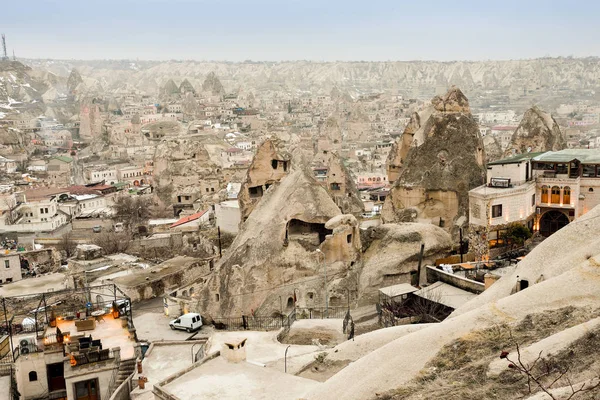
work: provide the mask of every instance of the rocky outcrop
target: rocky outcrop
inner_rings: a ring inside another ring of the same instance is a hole
[[[199,295],[198,309],[205,313],[215,316],[248,314],[259,309],[263,313],[279,310],[279,301],[271,301],[281,295],[285,299],[298,296],[304,298],[309,293],[323,293],[322,280],[315,282],[314,276],[321,276],[323,263],[327,264],[332,277],[338,277],[357,259],[360,248],[360,238],[357,220],[352,216],[343,216],[325,189],[303,168],[296,168],[277,185],[268,190],[243,225],[238,235],[217,267],[217,271],[204,282]],[[332,278],[330,291],[335,292],[335,282]]]
[[[404,161],[411,147],[417,147],[421,145],[425,138],[425,127],[421,124],[426,122],[434,111],[433,106],[429,106],[421,111],[412,113],[410,119],[405,129],[402,136],[394,143],[388,155],[387,162],[387,166],[388,182],[392,183],[396,181],[400,175]]]
[[[210,93],[213,95],[221,95],[225,93],[224,88],[216,74],[214,72],[210,72],[206,77],[202,85],[202,91],[205,92]]]
[[[409,283],[418,284],[417,270],[421,244],[425,244],[424,255],[422,265],[433,265],[436,259],[444,257],[448,254],[452,247],[452,241],[450,235],[442,229],[431,224],[409,223],[401,224],[385,224],[369,229],[362,233],[362,239],[363,247],[367,247],[363,255],[363,266],[360,274],[359,285],[360,302],[364,304],[371,304],[377,301],[377,290],[382,287],[403,283]],[[424,275],[425,268],[421,268]]]
[[[441,226],[454,235],[458,234],[458,228],[468,222],[468,190],[485,183],[485,153],[478,126],[470,112],[468,102],[458,88],[454,87],[443,97],[435,98],[433,102],[435,108],[427,120],[422,119],[417,133],[422,130],[423,144],[414,143],[410,148],[402,165],[400,173],[385,201],[382,214],[383,222],[426,222]]]
[[[181,94],[185,94],[190,93],[195,94],[196,92],[193,86],[189,81],[188,79],[184,79],[180,85],[179,87],[179,91]]]
[[[82,84],[83,80],[80,74],[77,70],[78,69],[73,69],[70,74],[67,80],[67,91],[70,93],[74,93],[78,85]]]
[[[512,155],[530,152],[557,151],[566,148],[566,143],[564,138],[557,123],[549,113],[543,111],[534,105],[533,107],[526,111],[519,125],[513,135],[511,142],[505,151],[503,156],[508,157]]]
[[[497,138],[491,135],[488,135],[482,138],[486,155],[487,162],[494,161],[503,158],[504,153],[502,149],[502,145]]]
[[[220,167],[211,160],[208,152],[202,142],[185,138],[175,138],[167,140],[163,140],[157,144],[155,151],[153,176],[156,195],[166,204],[177,203],[177,196],[185,194],[196,200],[201,200],[203,196],[212,198],[220,190],[222,175],[220,171]],[[216,190],[211,191],[212,187]]]
[[[161,89],[161,95],[164,96],[171,96],[179,94],[179,89],[175,83],[172,79],[169,79]]]
[[[443,96],[437,96],[432,99],[432,104],[436,111],[442,112],[457,113],[470,113],[470,108],[468,100],[461,90],[456,87],[457,86],[452,86],[447,93]]]
[[[238,197],[242,222],[246,220],[256,205],[261,199],[265,192],[273,185],[278,183],[282,178],[288,174],[291,168],[291,156],[286,150],[284,144],[279,140],[272,138],[265,141],[259,146],[248,170],[246,178],[241,187]]]
[[[343,213],[358,215],[364,211],[364,206],[360,197],[353,178],[350,171],[344,165],[337,153],[333,151],[320,151],[315,156],[312,163],[312,171],[316,180],[324,186]]]

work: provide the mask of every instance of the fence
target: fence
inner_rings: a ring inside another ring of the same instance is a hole
[[[233,331],[238,330],[274,330],[282,328],[286,328],[288,329],[296,318],[296,313],[294,309],[289,315],[267,316],[246,316],[227,318],[213,318],[213,322],[216,329]]]
[[[317,307],[313,308],[296,308],[296,319],[344,319],[349,308],[343,307],[330,307],[326,309],[325,307]]]

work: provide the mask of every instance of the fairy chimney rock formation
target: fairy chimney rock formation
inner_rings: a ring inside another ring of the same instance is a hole
[[[233,243],[217,266],[214,274],[203,281],[199,288],[199,309],[210,315],[241,315],[256,311],[267,314],[280,309],[279,296],[288,299],[297,295],[303,298],[309,292],[316,293],[320,283],[314,278],[322,276],[324,262],[332,272],[346,270],[359,258],[361,243],[358,221],[351,215],[343,215],[326,190],[317,183],[306,167],[295,166],[279,183],[268,190],[241,228]],[[333,282],[329,290],[335,291]]]
[[[242,184],[238,197],[242,223],[246,220],[267,189],[278,182],[289,173],[291,162],[290,154],[285,150],[282,143],[276,139],[267,139],[258,148],[250,166],[247,172],[246,179]]]
[[[507,157],[517,154],[532,152],[555,151],[566,148],[565,140],[556,121],[549,113],[543,111],[534,105],[533,107],[526,111],[519,125],[513,134],[511,142],[504,152],[504,156]]]
[[[468,190],[485,183],[485,153],[478,126],[470,112],[469,102],[458,88],[452,87],[445,96],[432,99],[433,110],[427,119],[421,118],[420,126],[417,131],[422,138],[423,143],[412,143],[407,152],[398,176],[384,204],[382,215],[383,223],[398,222],[426,222],[441,226],[453,235],[457,235],[459,227],[468,221]]]
[[[459,88],[453,85],[449,90],[443,97],[437,96],[432,99],[432,103],[436,111],[442,112],[457,113],[470,113],[470,108],[468,100]]]

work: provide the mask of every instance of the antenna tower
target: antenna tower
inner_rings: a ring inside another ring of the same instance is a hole
[[[6,41],[5,34],[3,34],[1,35],[2,39],[3,53],[2,59],[4,60],[6,60],[8,59],[6,47]]]

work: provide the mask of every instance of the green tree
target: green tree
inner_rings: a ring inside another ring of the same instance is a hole
[[[513,223],[508,226],[507,231],[505,235],[505,240],[507,244],[512,247],[522,247],[527,239],[531,238],[532,234],[528,227],[519,223]]]

